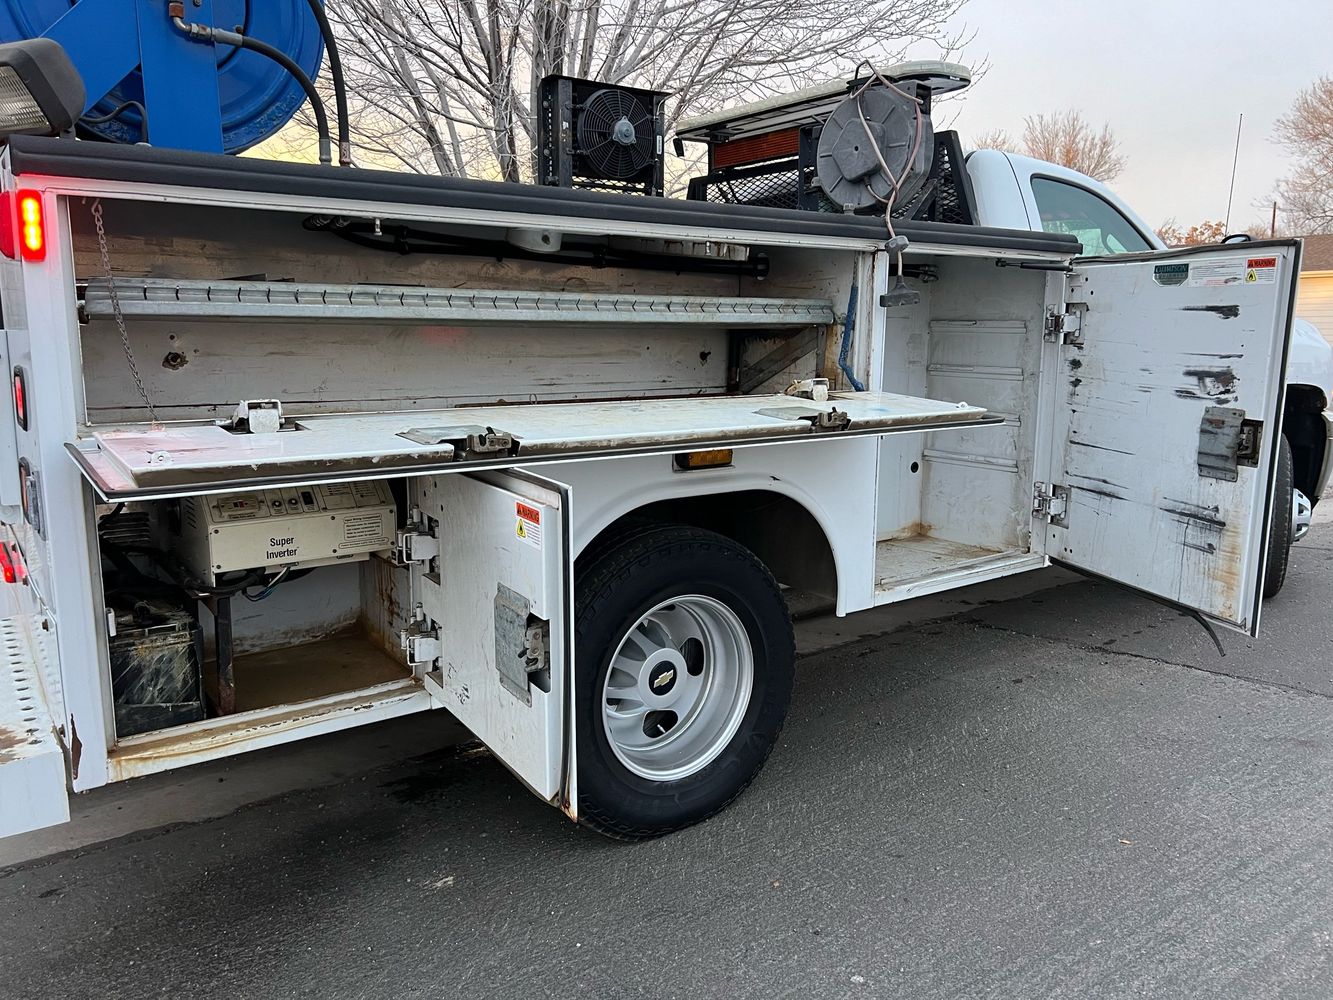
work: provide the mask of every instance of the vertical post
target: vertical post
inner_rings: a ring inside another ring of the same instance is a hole
[[[213,596],[204,600],[213,617],[215,642],[214,661],[211,670],[215,684],[215,706],[219,715],[229,715],[235,712],[236,697],[234,675],[233,625],[230,596]]]

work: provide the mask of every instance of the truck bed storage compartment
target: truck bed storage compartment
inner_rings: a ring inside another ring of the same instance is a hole
[[[922,294],[920,303],[888,310],[881,387],[936,398],[964,400],[985,410],[996,423],[982,428],[962,428],[882,441],[876,563],[876,591],[881,602],[1039,564],[1043,558],[1033,554],[1030,530],[1044,326],[1050,272],[997,266],[991,260],[935,259],[928,266],[932,280],[915,284]]]
[[[188,497],[100,508],[98,540],[102,558],[103,598],[115,630],[109,641],[111,683],[117,737],[122,740],[176,727],[412,681],[412,672],[399,648],[398,631],[405,623],[407,572],[391,562],[399,508],[388,483],[378,482]]]

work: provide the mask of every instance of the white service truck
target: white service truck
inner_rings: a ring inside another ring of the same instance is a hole
[[[626,148],[598,160],[578,115],[596,95],[552,107],[550,184],[522,186],[232,158],[215,154],[14,134],[0,153],[0,348],[15,391],[0,420],[0,567],[19,610],[0,625],[0,835],[66,819],[69,793],[417,712],[451,712],[539,797],[599,832],[628,839],[662,834],[714,814],[749,784],[774,745],[791,697],[795,655],[787,594],[823,594],[840,615],[1058,563],[1124,585],[1231,629],[1257,633],[1282,436],[1283,381],[1300,248],[1296,241],[1090,256],[1073,235],[893,216],[923,190],[924,106],[952,77],[904,71],[844,87],[822,124],[824,188],[881,199],[872,215],[616,193],[606,174],[652,170],[652,147],[627,116],[606,139]],[[568,184],[569,168],[603,171],[590,190]],[[559,142],[580,135],[582,153],[560,161]]]

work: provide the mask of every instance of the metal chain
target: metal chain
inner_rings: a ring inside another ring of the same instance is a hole
[[[121,339],[128,366],[139,394],[142,399],[151,419],[155,424],[160,422],[153,406],[138,368],[130,342],[110,259],[109,247],[104,224],[102,204],[99,198],[92,204],[92,215],[95,223],[102,265],[108,285],[108,294],[112,307],[114,319]]]

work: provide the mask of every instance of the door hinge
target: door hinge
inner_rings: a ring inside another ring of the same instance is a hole
[[[413,563],[427,563],[439,557],[440,547],[435,524],[422,513],[419,508],[413,508],[409,515],[407,527],[399,530],[396,536],[397,561],[399,565],[407,565]]]
[[[1034,482],[1032,516],[1043,519],[1058,526],[1067,526],[1069,488],[1053,484]]]
[[[413,666],[432,663],[440,657],[442,652],[438,625],[426,616],[423,605],[417,604],[413,611],[413,617],[407,628],[400,631],[400,643],[409,664]]]
[[[1052,309],[1046,315],[1044,339],[1049,342],[1055,342],[1067,344],[1081,344],[1083,340],[1081,318],[1081,310],[1069,309],[1061,314]]]

